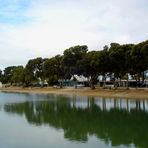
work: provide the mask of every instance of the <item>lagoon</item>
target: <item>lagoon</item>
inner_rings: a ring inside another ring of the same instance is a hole
[[[15,93],[6,93],[0,92],[0,143],[2,148],[50,148],[48,147],[55,148],[96,148],[100,147],[101,148],[148,148],[148,100],[141,99],[139,100],[119,98],[108,98],[84,96],[72,95],[59,95],[53,94],[47,95],[43,94]]]

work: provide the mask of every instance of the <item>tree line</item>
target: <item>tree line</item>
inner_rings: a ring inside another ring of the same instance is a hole
[[[62,80],[70,79],[74,74],[83,75],[89,79],[90,84],[91,88],[94,88],[94,85],[97,81],[98,76],[101,75],[103,76],[105,81],[106,76],[112,77],[113,82],[117,79],[127,78],[128,80],[127,74],[129,74],[137,81],[141,79],[144,81],[145,78],[144,71],[148,70],[148,40],[135,44],[125,44],[121,45],[118,43],[111,43],[110,46],[105,45],[102,50],[97,50],[89,51],[87,45],[78,45],[65,50],[62,55],[57,55],[53,57],[49,58],[45,58],[39,57],[29,60],[25,66],[7,66],[4,70],[0,70],[0,81],[5,84],[9,83],[12,84],[17,84],[25,86],[29,86],[40,79],[43,80],[47,80],[48,84],[51,85],[57,84],[59,79]]]

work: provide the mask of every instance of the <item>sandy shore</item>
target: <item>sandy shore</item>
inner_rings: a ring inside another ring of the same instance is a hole
[[[121,88],[116,90],[110,89],[97,88],[94,90],[89,89],[91,88],[82,88],[78,89],[72,88],[61,88],[63,89],[49,87],[45,88],[27,88],[13,87],[10,87],[6,88],[0,88],[0,91],[6,92],[10,92],[27,93],[31,93],[48,94],[73,94],[89,96],[93,96],[110,97],[117,97],[139,99],[148,99],[148,89],[131,89],[127,90],[125,89],[121,89]]]

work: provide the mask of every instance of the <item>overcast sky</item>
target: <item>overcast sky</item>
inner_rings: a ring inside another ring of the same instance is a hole
[[[148,39],[148,0],[0,0],[0,51],[1,55],[0,60],[0,69],[10,65],[18,65],[22,64],[25,65],[29,59],[37,57],[51,57],[57,54],[63,54],[64,50],[72,46],[79,45],[88,45],[89,50],[97,50],[102,49],[104,45],[108,45],[112,42],[117,42],[121,44],[128,43],[137,43]]]

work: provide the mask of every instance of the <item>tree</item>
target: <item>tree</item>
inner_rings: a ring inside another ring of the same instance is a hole
[[[3,83],[11,83],[12,85],[12,81],[11,81],[14,69],[17,67],[15,66],[9,66],[5,68],[4,71],[4,76]]]
[[[18,66],[14,68],[12,73],[11,82],[19,85],[23,83],[24,76],[23,78],[24,74],[24,67],[22,66]]]
[[[54,57],[47,59],[43,59],[40,57],[34,59],[30,59],[24,68],[21,66],[10,66],[6,67],[4,71],[0,71],[0,80],[4,83],[19,83],[22,81],[28,86],[40,79],[48,79],[49,84],[56,84],[59,79],[63,80],[64,79],[69,79],[75,74],[79,75],[83,75],[89,78],[91,88],[95,88],[94,85],[97,81],[98,75],[104,75],[104,85],[106,80],[106,76],[110,76],[110,77],[114,75],[114,80],[121,79],[126,76],[127,80],[127,88],[128,86],[128,74],[130,74],[138,80],[142,77],[144,82],[144,71],[148,70],[148,40],[135,45],[131,44],[127,44],[121,45],[117,43],[111,43],[109,48],[106,44],[101,51],[92,51],[88,52],[88,48],[85,44],[81,46],[79,45],[69,48],[65,50],[63,55],[58,55]],[[113,81],[113,76],[112,79]]]
[[[141,75],[142,76],[144,81],[144,71],[148,69],[148,40],[144,42],[142,42],[134,46],[131,52],[132,59],[133,63],[133,69],[135,74],[137,74],[139,82],[140,80]]]
[[[44,78],[48,79],[49,84],[52,85],[58,82],[58,80],[63,78],[64,76],[63,72],[62,63],[61,65],[63,57],[59,55],[56,56],[46,60],[44,64],[43,72],[44,74]]]
[[[94,85],[97,81],[99,66],[99,51],[90,51],[92,52],[88,52],[85,57],[83,61],[84,69],[84,75],[88,77],[89,80],[90,78],[90,85],[91,89],[95,89],[95,86]]]
[[[2,80],[2,75],[3,77],[2,72],[2,71],[0,69],[0,83]]]
[[[81,70],[82,64],[81,64],[83,59],[85,56],[88,50],[88,47],[86,45],[78,46],[80,45],[72,47],[71,46],[68,50],[67,48],[64,52],[63,59],[62,65],[63,63],[65,74],[68,78],[69,77],[72,75],[77,74],[81,74],[82,72]]]
[[[102,75],[103,76],[104,84],[105,86],[106,80],[106,76],[109,72],[110,74],[111,69],[110,62],[109,51],[105,49],[100,51],[99,50],[99,54],[98,61],[99,59],[98,66],[98,73]]]
[[[114,80],[120,78],[120,81],[122,77],[127,74],[132,72],[132,65],[131,56],[130,54],[132,49],[134,45],[132,44],[127,44],[123,45],[115,44],[117,45],[113,44],[115,45],[110,47],[112,48],[109,49],[110,66],[110,72],[114,74]]]
[[[43,59],[40,57],[37,58],[29,60],[25,68],[24,73],[24,81],[26,85],[30,85],[33,81],[37,81],[38,78],[42,78],[43,76],[43,67],[44,59]]]
[[[117,78],[119,77],[120,73],[121,62],[122,64],[123,62],[124,56],[121,50],[120,51],[121,47],[120,49],[121,46],[117,43],[112,43],[110,44],[111,46],[109,50],[110,65],[110,72],[113,73],[114,73],[114,77]]]

